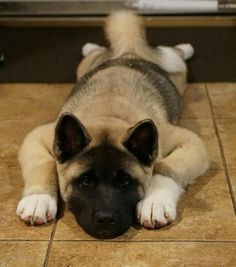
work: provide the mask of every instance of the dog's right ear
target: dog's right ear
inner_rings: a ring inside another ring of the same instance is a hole
[[[71,113],[63,113],[59,119],[55,129],[55,136],[53,150],[56,157],[60,163],[63,163],[82,151],[86,146],[90,143],[91,139],[87,131],[81,122]]]

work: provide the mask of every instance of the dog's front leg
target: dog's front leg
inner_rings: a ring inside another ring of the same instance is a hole
[[[176,216],[176,209],[177,203],[185,187],[193,181],[197,177],[203,174],[209,168],[209,159],[207,151],[201,139],[194,133],[186,129],[176,126],[170,125],[166,125],[160,129],[160,136],[163,152],[166,156],[161,160],[156,162],[154,168],[154,175],[146,189],[144,198],[137,204],[137,217],[140,224],[147,228],[152,229],[163,226],[173,221]]]
[[[138,222],[146,228],[151,229],[159,228],[172,222],[176,217],[176,209],[177,203],[183,191],[182,187],[176,183],[173,179],[163,175],[157,174],[153,176],[151,181],[145,193],[144,199],[139,202],[137,206],[137,216]]]
[[[57,176],[55,160],[52,153],[53,140],[54,136],[54,124],[50,123],[39,127],[32,131],[25,139],[19,153],[19,160],[22,170],[23,176],[25,183],[23,197],[19,203],[17,209],[17,214],[25,223],[33,225],[38,225],[46,223],[53,220],[55,218],[57,210],[57,191],[58,187],[57,182]]]

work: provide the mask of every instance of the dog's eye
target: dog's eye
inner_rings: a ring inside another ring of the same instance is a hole
[[[125,180],[121,182],[121,186],[122,188],[126,188],[130,186],[131,186],[132,182],[131,180]]]
[[[127,179],[122,179],[119,184],[120,188],[123,189],[129,189],[131,186],[132,188],[133,182],[130,178],[125,178]]]
[[[91,178],[90,177],[85,175],[85,176],[80,177],[79,181],[79,185],[83,187],[90,187],[90,188],[95,186],[95,181]]]
[[[117,182],[118,182],[117,186],[120,188],[125,190],[131,188],[135,183],[134,179],[127,173],[122,170],[119,170],[117,174],[118,177]]]

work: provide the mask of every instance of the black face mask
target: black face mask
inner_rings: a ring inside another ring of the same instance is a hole
[[[94,171],[85,173],[73,181],[73,191],[68,203],[69,207],[74,214],[78,222],[88,234],[97,238],[113,238],[122,234],[127,231],[134,222],[135,216],[135,209],[137,204],[140,199],[138,191],[138,184],[136,180],[120,170],[116,171],[112,170],[113,175],[108,176],[109,173],[105,174],[103,169],[103,179],[96,175]],[[107,168],[106,172],[109,172]]]

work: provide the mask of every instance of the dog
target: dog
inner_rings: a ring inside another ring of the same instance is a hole
[[[129,11],[119,11],[109,16],[106,22],[105,31],[111,48],[102,47],[96,44],[86,44],[82,50],[84,57],[77,70],[78,80],[68,99],[60,111],[58,118],[53,122],[40,126],[27,135],[19,152],[19,160],[25,182],[23,197],[17,206],[17,215],[27,224],[40,225],[54,220],[57,212],[58,187],[63,200],[75,216],[78,223],[87,233],[96,238],[112,238],[122,235],[136,221],[142,226],[148,229],[155,229],[171,223],[176,217],[177,202],[187,186],[193,182],[195,178],[202,175],[209,168],[209,157],[206,147],[198,135],[177,125],[181,112],[182,104],[181,99],[186,87],[187,67],[185,61],[193,55],[193,47],[189,44],[182,44],[172,47],[157,46],[153,48],[148,45],[145,35],[145,29],[141,18]]]

